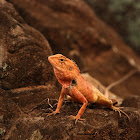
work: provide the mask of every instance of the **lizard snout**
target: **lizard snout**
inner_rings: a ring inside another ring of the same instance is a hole
[[[52,60],[53,56],[49,56],[48,58],[49,62]]]

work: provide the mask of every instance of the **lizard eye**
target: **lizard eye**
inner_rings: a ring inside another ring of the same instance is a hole
[[[72,85],[77,85],[77,83],[76,79],[73,79],[72,81]]]
[[[71,71],[72,69],[70,66],[69,70]]]
[[[60,61],[64,61],[64,59],[60,59]]]

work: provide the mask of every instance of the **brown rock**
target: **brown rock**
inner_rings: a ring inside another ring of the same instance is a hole
[[[127,107],[132,107],[140,109],[140,96],[132,95],[134,96],[130,96],[124,99],[122,103],[122,106]]]
[[[16,103],[14,106],[15,109],[11,108],[11,110],[9,113],[9,118],[15,111],[17,115],[19,112],[17,108],[18,106],[24,111],[32,110],[28,114],[22,114],[19,116],[14,116],[14,122],[13,119],[4,118],[0,125],[4,133],[3,134],[2,138],[7,140],[8,139],[12,140],[25,139],[31,139],[38,138],[38,140],[55,139],[85,139],[83,140],[93,139],[138,139],[140,135],[139,136],[140,123],[140,119],[139,109],[129,107],[122,109],[130,116],[130,121],[124,114],[120,118],[117,112],[116,113],[106,108],[104,108],[98,105],[90,105],[83,114],[82,118],[87,119],[84,121],[78,121],[76,125],[73,121],[68,118],[69,115],[76,115],[81,105],[77,103],[72,103],[64,101],[60,114],[53,116],[48,116],[43,113],[50,112],[50,108],[51,109],[55,110],[56,106],[57,100],[51,99],[50,94],[49,93],[53,94],[53,89],[50,88],[43,90],[43,88],[37,91],[37,88],[30,90],[24,90],[21,93],[20,89],[10,91],[14,94],[10,94],[12,98]],[[8,98],[2,95],[0,98],[4,98],[4,100],[9,102],[4,102],[1,99],[1,103],[4,104],[3,108],[7,107],[7,103],[10,108],[13,104],[11,101],[10,103]],[[21,104],[17,104],[19,100],[26,98],[27,105]],[[50,99],[49,102],[45,101],[45,102],[38,102],[40,99],[45,97]],[[37,99],[29,100],[36,94]],[[8,120],[7,124],[3,123]],[[36,100],[38,104],[37,106],[35,100]],[[31,105],[32,105],[33,109],[31,110]],[[3,93],[7,95],[7,92]],[[44,94],[45,92],[46,90],[46,94]],[[42,95],[43,97],[41,97],[41,93]],[[18,97],[17,99],[16,101],[16,97]]]
[[[23,125],[30,121],[32,121],[33,125],[36,126],[42,120],[44,120],[45,119],[38,115],[43,114],[40,111],[40,107],[42,111],[46,107],[49,111],[49,107],[51,107],[51,104],[49,103],[55,102],[57,101],[52,99],[57,98],[58,98],[57,94],[56,93],[57,89],[54,87],[48,84],[47,86],[35,86],[23,88],[15,89],[7,91],[0,89],[0,139],[2,138],[6,140],[10,139],[14,139],[15,140],[19,139],[30,138],[26,135],[21,136],[21,134],[20,133],[16,134],[13,132],[17,129],[21,127],[21,133],[26,133],[27,128],[34,130],[30,124],[29,122],[26,126]],[[34,138],[34,135],[39,135],[39,134],[38,130],[37,132],[35,131],[31,137],[32,138]],[[24,124],[20,125],[21,123],[20,121],[25,122]],[[51,101],[48,100],[51,98]],[[24,130],[22,129],[23,127],[24,126]],[[37,109],[38,111],[38,112],[36,111]]]
[[[72,102],[64,101],[60,114],[53,116],[48,116],[44,114],[56,109],[57,102],[59,101],[54,98],[58,98],[59,94],[54,94],[57,90],[53,87],[49,85],[46,86],[30,87],[15,89],[7,91],[0,90],[0,101],[1,105],[0,112],[0,128],[1,132],[0,134],[0,138],[7,140],[10,139],[10,140],[29,139],[31,140],[37,138],[38,140],[55,139],[83,139],[85,140],[92,139],[138,139],[140,136],[139,130],[140,130],[140,112],[139,108],[126,107],[122,109],[130,116],[130,121],[123,113],[120,118],[118,113],[116,113],[105,107],[93,104],[88,106],[82,117],[86,121],[78,121],[76,125],[73,121],[68,118],[69,115],[76,115],[76,114],[81,106],[81,104],[76,103]]]
[[[89,74],[99,80],[102,84],[106,86],[117,80],[121,78],[136,66],[140,67],[140,60],[135,54],[122,40],[116,32],[100,20],[96,16],[92,10],[86,5],[84,1],[80,0],[72,0],[68,1],[64,0],[42,0],[38,1],[36,0],[32,1],[26,0],[8,0],[13,3],[16,8],[27,23],[32,26],[39,30],[48,40],[51,45],[52,49],[54,53],[62,53],[67,56],[75,60],[79,66],[82,71],[88,71]],[[115,86],[112,91],[122,97],[125,97],[132,94],[136,94],[139,95],[139,89],[140,76],[139,71],[129,79],[119,85]]]
[[[26,24],[23,20],[18,14],[12,5],[3,0],[0,3],[0,57],[0,82],[1,82],[0,86],[4,89],[10,89],[28,86],[35,85],[39,85],[52,81],[53,75],[52,70],[49,63],[47,59],[48,56],[52,54],[52,52],[50,47],[47,41],[38,31],[31,27]]]
[[[0,90],[0,139],[7,133],[8,133],[11,128],[14,127],[15,124],[14,123],[19,117],[21,113],[20,108],[12,101],[14,100],[11,100],[8,94],[8,93],[1,89]]]
[[[20,106],[20,107],[25,113],[32,112],[32,110],[37,108],[37,107],[41,105],[42,106],[46,106],[46,103],[49,103],[49,99],[55,99],[55,100],[59,98],[59,94],[60,94],[58,90],[54,84],[54,86],[50,84],[45,85],[47,86],[42,85],[38,86],[33,86],[21,88],[9,90],[8,93],[11,98],[14,102]],[[50,107],[49,105],[48,107]]]

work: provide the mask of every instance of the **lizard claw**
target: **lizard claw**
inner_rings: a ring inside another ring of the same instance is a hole
[[[44,113],[48,116],[55,115],[60,112],[54,111],[50,112],[52,113]]]
[[[123,107],[118,107],[112,106],[112,109],[116,112],[118,112],[120,117],[121,117],[121,113],[122,113],[126,116],[128,116],[126,117],[130,120],[129,116],[123,111],[124,110],[119,109]]]
[[[71,115],[68,117],[72,120],[75,120],[75,124],[76,124],[78,120],[83,121],[86,119],[81,119],[80,117]]]
[[[47,116],[56,115],[58,112],[53,111],[52,113],[47,113]]]

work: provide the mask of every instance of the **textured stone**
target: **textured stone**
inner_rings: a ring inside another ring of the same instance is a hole
[[[0,117],[0,126],[2,134],[0,137],[4,139],[17,140],[21,139],[23,140],[36,138],[45,140],[48,139],[64,139],[62,140],[69,139],[81,139],[85,140],[92,139],[98,140],[99,139],[138,139],[140,136],[139,129],[140,131],[140,110],[135,108],[128,107],[124,107],[123,110],[130,116],[130,121],[124,114],[120,118],[118,113],[104,107],[97,105],[89,105],[86,110],[82,116],[86,121],[78,121],[76,125],[73,120],[70,120],[69,115],[76,115],[76,114],[81,106],[81,104],[76,103],[72,102],[64,101],[60,114],[55,115],[51,116],[48,116],[44,113],[48,113],[51,109],[55,110],[57,101],[50,96],[54,94],[53,88],[48,88],[44,89],[38,91],[36,87],[31,90],[23,90],[21,93],[20,90],[12,90],[13,94],[5,92],[6,91],[1,91],[0,97],[1,105],[2,109],[0,109],[0,115],[4,117]],[[41,95],[42,93],[43,97],[49,98],[49,103],[47,100],[42,102],[38,102],[42,98]],[[34,94],[39,95],[36,103],[35,100],[31,100]],[[27,105],[21,104],[23,98],[26,98]],[[26,113],[20,112],[19,108],[26,112]],[[14,102],[9,98],[8,93],[14,101]],[[30,109],[32,104],[32,110]],[[27,108],[29,112],[27,113]],[[28,99],[27,97],[28,94]]]
[[[25,23],[21,17],[18,14],[14,8],[11,4],[6,2],[7,1],[1,1],[0,4],[0,58],[0,82],[1,82],[0,86],[4,89],[9,89],[22,87],[36,85],[40,85],[52,81],[53,75],[52,70],[49,63],[47,59],[48,56],[52,54],[51,48],[50,47],[47,41],[43,35],[39,32]]]
[[[122,106],[128,107],[132,107],[140,109],[140,96],[137,96],[133,95],[131,96],[130,96],[124,99],[123,103],[122,101]]]

